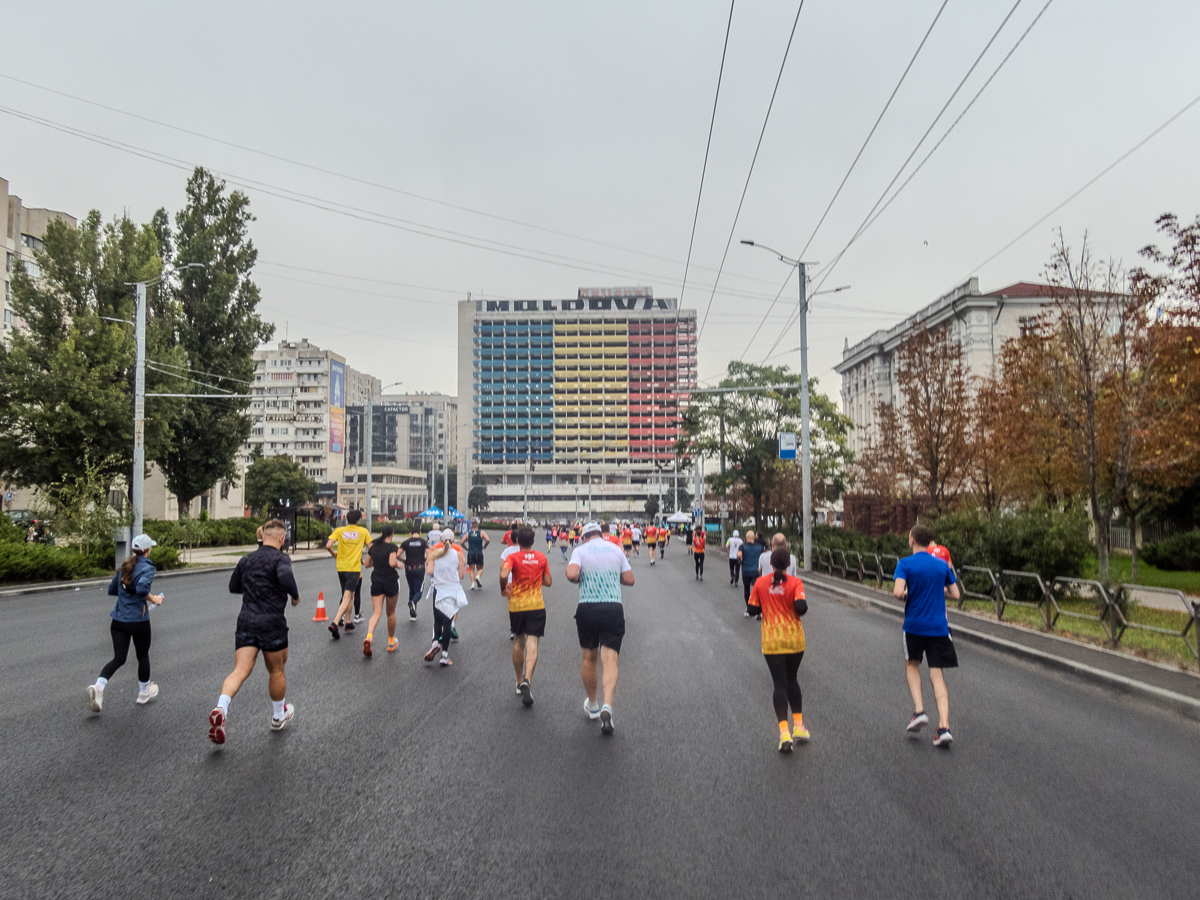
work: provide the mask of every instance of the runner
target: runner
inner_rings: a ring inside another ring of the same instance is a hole
[[[773,571],[772,575],[759,577],[754,584],[749,603],[760,610],[762,621],[762,648],[774,685],[773,702],[779,726],[779,752],[791,752],[794,742],[808,741],[811,737],[802,720],[802,694],[796,677],[805,649],[805,636],[801,618],[808,610],[802,580],[786,573],[791,560],[787,548],[772,550],[770,561]],[[788,719],[789,703],[792,711],[792,723]]]
[[[693,542],[694,534],[693,530],[690,528],[685,530],[685,542],[687,549],[687,553],[690,557],[693,552]]]
[[[542,586],[551,586],[552,581],[546,556],[533,549],[534,533],[533,528],[522,528],[517,532],[518,550],[507,558],[502,565],[500,576],[501,593],[508,599],[510,624],[514,639],[512,659],[517,681],[516,689],[526,707],[533,703],[531,683],[537,660],[539,640],[545,633],[546,614]]]
[[[657,545],[657,538],[658,530],[653,524],[649,524],[644,533],[651,567],[655,564]]]
[[[703,572],[705,559],[706,539],[702,525],[696,525],[694,533],[689,530],[689,549],[694,557],[695,563],[696,579],[703,582]]]
[[[928,546],[928,552],[935,557],[943,561],[949,566],[953,568],[952,560],[948,548],[933,541]]]
[[[429,650],[424,656],[425,662],[432,662],[440,647],[441,651],[440,666],[452,666],[448,652],[453,635],[454,621],[460,609],[467,605],[467,598],[461,587],[461,580],[467,573],[465,555],[458,553],[453,541],[453,532],[448,529],[442,533],[442,541],[430,552],[427,569],[434,591],[434,616],[435,638]]]
[[[735,587],[738,583],[741,568],[739,556],[740,549],[743,543],[739,535],[739,531],[735,529],[731,537],[727,540],[726,545],[728,552],[730,579],[730,585]]]
[[[632,547],[633,555],[636,556],[640,555],[639,551],[640,545],[643,535],[641,528],[637,523],[634,523],[631,531]]]
[[[466,534],[465,547],[467,554],[467,562],[470,578],[471,590],[482,589],[483,585],[480,578],[484,564],[484,550],[490,543],[490,537],[479,528],[478,520],[471,522],[471,527]]]
[[[949,710],[948,694],[943,677],[943,669],[958,667],[957,659],[946,615],[946,598],[959,599],[959,589],[953,570],[944,562],[927,552],[933,536],[928,528],[918,525],[909,532],[909,542],[913,555],[900,560],[895,569],[894,595],[905,602],[905,617],[903,628],[905,643],[906,677],[914,705],[914,712],[907,727],[908,732],[916,733],[930,721],[924,710],[920,672],[922,656],[927,656],[930,679],[939,713],[939,722],[933,742],[935,746],[948,747],[953,740],[948,724]]]
[[[590,521],[582,529],[583,543],[573,553],[566,574],[568,581],[579,584],[579,602],[575,616],[582,655],[581,673],[586,693],[584,709],[590,719],[600,719],[602,734],[611,735],[614,730],[612,705],[618,677],[618,658],[625,630],[625,622],[620,585],[633,586],[634,577],[629,561],[618,550],[599,539],[600,525]],[[603,667],[603,706],[596,705],[598,659]]]
[[[557,542],[562,555],[563,562],[568,562],[569,529],[565,526],[560,526],[557,533]]]
[[[786,571],[789,576],[799,577],[798,561],[796,556],[790,553],[790,547],[785,535],[777,532],[771,539],[770,552],[761,553],[759,565],[759,576],[771,574],[772,556],[775,550],[784,549],[789,551],[790,563]]]
[[[138,663],[138,694],[136,702],[142,706],[158,696],[158,686],[150,680],[150,659],[151,631],[149,617],[151,605],[161,605],[164,596],[149,593],[157,569],[146,555],[157,543],[146,534],[140,534],[131,541],[132,553],[124,560],[108,586],[108,595],[118,597],[111,614],[110,632],[113,646],[113,658],[104,665],[96,682],[87,688],[87,708],[93,712],[100,712],[103,704],[103,693],[109,680],[127,659],[130,642],[133,642]]]
[[[512,545],[508,546],[501,552],[500,561],[501,567],[505,566],[508,558],[520,550],[519,544],[515,542]],[[515,632],[510,630],[510,640],[515,640],[516,635]],[[512,578],[511,573],[505,583],[511,583]]]
[[[399,545],[403,560],[408,589],[408,606],[410,622],[415,622],[417,618],[416,604],[421,599],[425,576],[426,555],[429,548],[428,542],[420,535],[419,530],[414,530],[410,537]]]
[[[762,544],[758,542],[756,532],[748,531],[744,542],[738,552],[739,559],[742,569],[741,576],[744,589],[744,599],[746,604],[745,617],[761,617],[761,611],[750,606],[750,596],[755,581],[758,577],[759,563],[760,557],[765,549]]]
[[[273,706],[270,730],[281,731],[294,716],[295,706],[287,701],[285,667],[288,656],[288,626],[284,615],[289,594],[293,607],[300,603],[300,595],[292,571],[290,558],[280,550],[286,538],[286,526],[281,520],[273,519],[264,524],[264,546],[239,560],[229,582],[229,593],[244,595],[235,630],[235,668],[224,681],[216,707],[210,712],[208,737],[214,744],[223,745],[227,737],[226,726],[230,703],[252,671],[261,650],[269,678],[267,690]]]
[[[372,568],[371,587],[372,614],[368,626],[368,632],[363,644],[363,654],[368,658],[372,656],[372,646],[373,634],[386,605],[388,640],[387,648],[389,652],[395,651],[398,645],[395,635],[396,619],[395,613],[399,591],[399,581],[397,568],[402,564],[397,560],[399,549],[392,541],[394,527],[388,524],[383,526],[379,537],[372,541],[367,550],[368,559],[367,564]]]
[[[627,524],[620,533],[620,545],[625,553],[627,558],[631,555],[633,547],[632,530]]]
[[[358,510],[350,510],[347,514],[347,525],[334,530],[327,541],[326,548],[337,561],[336,565],[342,594],[342,600],[328,628],[335,640],[340,639],[339,624],[344,618],[346,632],[355,630],[351,617],[351,611],[355,596],[360,587],[362,558],[371,534],[358,524],[363,514]]]

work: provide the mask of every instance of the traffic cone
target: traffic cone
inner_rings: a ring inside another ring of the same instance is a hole
[[[313,621],[316,622],[323,622],[327,621],[327,618],[325,606],[323,598],[323,592],[319,592],[316,612]]]

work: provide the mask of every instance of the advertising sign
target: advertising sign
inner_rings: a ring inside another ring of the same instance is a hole
[[[345,363],[330,360],[330,417],[329,430],[330,440],[329,449],[331,453],[343,453],[345,438]]]
[[[779,433],[778,437],[779,451],[779,458],[782,460],[795,460],[797,455],[797,435],[794,433]]]

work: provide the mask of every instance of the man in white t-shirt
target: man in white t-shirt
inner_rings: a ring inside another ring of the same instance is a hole
[[[771,553],[763,553],[760,557],[759,568],[760,576],[772,574],[772,569],[769,558],[776,549],[790,549],[788,541],[782,533],[776,533],[771,540]],[[796,554],[790,554],[790,563],[785,574],[795,577],[799,577],[798,562]]]
[[[642,531],[638,524],[635,523],[632,528],[631,534],[632,540],[632,547],[633,555],[640,555],[639,552],[640,545],[642,538]]]
[[[741,570],[741,565],[738,555],[743,542],[739,535],[739,531],[735,529],[731,537],[727,540],[726,547],[728,552],[730,575],[730,584],[735,587],[739,582],[739,578]]]
[[[582,678],[586,693],[584,708],[589,719],[600,719],[602,733],[608,735],[614,732],[612,703],[618,678],[618,657],[625,630],[621,585],[633,586],[634,577],[629,561],[621,547],[601,538],[601,525],[590,521],[583,527],[580,544],[573,553],[566,571],[567,580],[579,585],[579,602],[575,616],[582,654]],[[603,705],[598,706],[596,700],[598,683],[597,660],[603,665]]]

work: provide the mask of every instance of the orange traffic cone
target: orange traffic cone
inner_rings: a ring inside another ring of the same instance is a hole
[[[327,618],[325,606],[323,598],[323,592],[319,592],[316,612],[313,621],[316,622],[323,622],[327,621]]]

